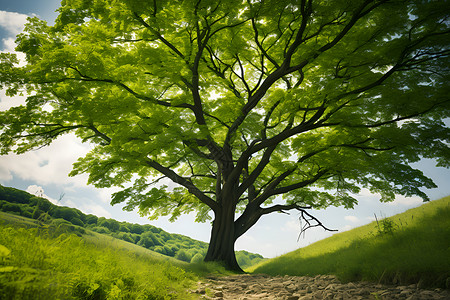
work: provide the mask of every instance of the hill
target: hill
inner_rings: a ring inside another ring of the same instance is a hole
[[[334,235],[330,237],[276,258],[265,261],[246,270],[256,273],[263,273],[273,275],[306,275],[310,276],[330,274],[338,276],[339,280],[348,281],[363,280],[399,284],[417,283],[419,287],[433,287],[450,288],[450,196],[439,200],[432,201],[421,206],[391,217],[376,221],[361,227]]]
[[[93,300],[118,299],[197,299],[188,289],[195,289],[199,279],[203,278],[203,272],[225,272],[221,267],[202,263],[190,264],[160,254],[136,245],[85,229],[71,224],[47,225],[26,218],[5,213],[0,213],[0,299],[21,300],[74,299]]]
[[[157,227],[148,224],[144,225],[128,223],[84,213],[77,209],[64,206],[55,205],[46,199],[38,197],[21,190],[0,185],[0,211],[36,220],[49,225],[58,225],[62,224],[78,226],[98,233],[107,235],[148,249],[166,256],[172,257],[185,262],[198,262],[203,260],[207,250],[208,244],[180,234],[171,234]],[[265,259],[259,254],[250,253],[246,251],[238,251],[236,255],[238,262],[242,268],[246,268]]]

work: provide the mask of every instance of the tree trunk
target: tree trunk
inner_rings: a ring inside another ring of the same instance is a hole
[[[240,272],[243,272],[237,262],[234,250],[235,240],[234,207],[223,207],[220,211],[216,212],[215,218],[213,222],[210,241],[207,253],[205,259],[206,263],[208,261],[220,262],[229,270]]]

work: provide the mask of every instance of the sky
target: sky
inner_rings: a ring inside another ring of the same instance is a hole
[[[171,223],[165,218],[150,221],[136,212],[125,212],[120,205],[113,206],[109,205],[111,193],[118,191],[112,188],[98,189],[87,184],[87,175],[68,177],[74,162],[89,151],[89,146],[81,143],[75,136],[70,134],[57,139],[51,146],[19,155],[12,154],[0,156],[0,185],[26,190],[31,193],[46,197],[56,204],[77,208],[85,213],[133,223],[150,224],[161,228],[170,233],[184,234],[198,240],[208,242],[211,228],[210,223],[194,223],[195,215],[186,215]],[[236,250],[244,250],[257,253],[269,258],[281,255],[310,244],[333,234],[318,228],[307,231],[305,235],[298,239],[300,230],[299,213],[294,212],[287,214],[277,213],[263,216],[260,221],[236,242]],[[333,207],[323,210],[315,210],[309,211],[324,223],[326,227],[343,231],[366,224],[374,220],[374,214],[378,217],[388,217],[423,204],[419,197],[406,198],[398,195],[395,201],[390,203],[379,203],[379,196],[371,194],[363,189],[357,197],[359,204],[351,210]],[[0,52],[13,52],[15,47],[15,36],[22,30],[27,16],[37,16],[52,25],[57,15],[55,11],[59,5],[59,0],[0,0]],[[435,167],[434,160],[424,160],[414,165],[435,181],[439,188],[425,191],[432,201],[450,195],[450,169]],[[24,104],[26,98],[22,96],[8,97],[0,89],[0,110],[6,110],[13,106]]]

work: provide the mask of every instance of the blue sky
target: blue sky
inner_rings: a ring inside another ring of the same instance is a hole
[[[150,224],[160,227],[169,232],[182,234],[207,242],[210,234],[210,223],[196,224],[192,215],[183,216],[173,223],[168,222],[165,217],[155,221],[150,221],[134,212],[123,212],[120,206],[109,206],[110,196],[114,189],[97,189],[87,185],[87,176],[67,177],[75,160],[89,151],[89,147],[83,144],[72,135],[68,135],[59,139],[48,147],[21,155],[12,154],[0,157],[0,184],[25,190],[36,194],[41,187],[46,197],[59,204],[77,208],[84,212],[135,223]],[[236,249],[260,253],[266,257],[272,257],[286,253],[330,235],[322,229],[309,230],[297,243],[299,231],[298,213],[287,214],[273,214],[265,216],[237,242]],[[422,204],[422,199],[399,197],[392,203],[380,203],[377,196],[363,191],[358,195],[359,203],[353,210],[332,207],[325,210],[312,211],[326,226],[342,231],[365,224],[373,220],[374,214],[386,216],[391,216]],[[5,52],[14,51],[14,36],[20,32],[27,16],[35,15],[52,24],[57,15],[55,11],[59,4],[58,0],[15,0],[11,1],[0,1],[0,51]],[[432,200],[450,195],[450,170],[435,167],[433,160],[426,160],[414,165],[435,181],[439,188],[425,191]],[[0,91],[0,111],[24,103],[25,97],[6,97],[3,91]]]

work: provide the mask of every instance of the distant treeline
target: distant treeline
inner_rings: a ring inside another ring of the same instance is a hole
[[[208,244],[180,234],[171,234],[157,227],[148,224],[144,225],[128,223],[96,216],[91,214],[86,215],[77,209],[64,206],[55,205],[46,199],[38,197],[21,190],[0,185],[0,211],[18,215],[38,220],[45,223],[54,224],[71,222],[71,224],[85,228],[99,233],[106,234],[125,241],[136,244],[156,252],[188,262],[198,262],[203,260],[207,250]],[[237,251],[236,255],[238,262],[243,269],[259,262],[264,259],[261,255],[247,252],[248,251]]]

